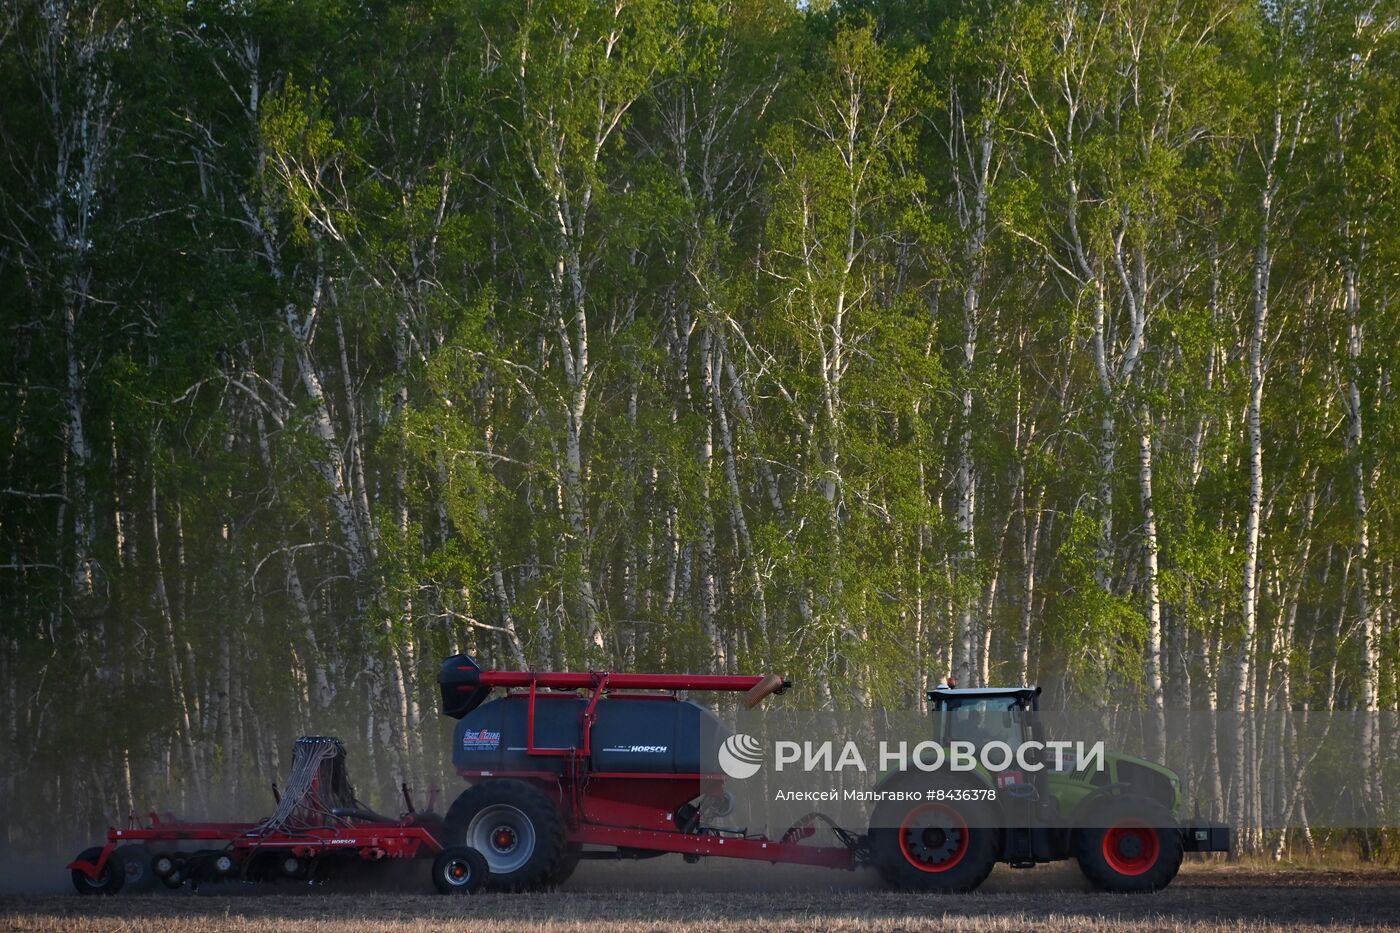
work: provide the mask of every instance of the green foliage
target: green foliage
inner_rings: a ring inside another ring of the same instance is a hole
[[[1147,627],[1141,611],[1130,600],[1105,590],[1099,583],[1102,566],[1097,544],[1101,532],[1096,519],[1083,510],[1077,510],[1071,518],[1069,530],[1057,556],[1061,572],[1045,618],[1047,642],[1053,645],[1068,678],[1074,682],[1076,692],[1087,696],[1104,695],[1113,687],[1137,686],[1141,677],[1141,660]]]
[[[1257,659],[1251,701],[1353,704],[1369,683],[1387,706],[1400,694],[1393,586],[1400,514],[1397,354],[1400,33],[1368,5],[890,0],[794,5],[783,0],[198,3],[18,4],[0,41],[0,255],[0,419],[0,684],[14,685],[0,772],[31,758],[72,777],[63,744],[103,735],[84,770],[134,776],[118,795],[181,793],[193,807],[212,772],[261,782],[290,730],[373,732],[376,782],[443,766],[431,721],[436,656],[467,649],[491,665],[789,671],[807,682],[785,702],[818,705],[908,704],[966,650],[978,680],[1044,679],[1079,701],[1122,706],[1147,700],[1144,664],[1158,650],[1173,699],[1230,696],[1237,659]],[[1241,638],[1248,480],[1248,343],[1264,233],[1269,235],[1258,626],[1251,644]],[[1154,514],[1161,630],[1149,624],[1147,504]],[[1376,636],[1369,668],[1355,619],[1364,567]],[[59,710],[59,688],[114,698],[79,720]],[[970,534],[956,519],[962,461],[973,497]],[[1343,389],[1357,384],[1360,436],[1352,437]],[[71,801],[85,813],[149,800]],[[1143,435],[1152,456],[1150,501],[1140,462]],[[1348,271],[1359,287],[1354,308],[1339,297]]]

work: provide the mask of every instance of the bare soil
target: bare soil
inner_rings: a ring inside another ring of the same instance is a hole
[[[639,863],[584,863],[568,886],[556,893],[445,898],[431,893],[426,869],[398,879],[401,891],[341,881],[318,885],[206,885],[200,891],[94,898],[65,894],[0,895],[0,931],[233,931],[239,933],[350,931],[357,933],[456,930],[518,930],[539,933],[672,930],[747,933],[760,930],[991,931],[1042,929],[1245,931],[1356,931],[1400,928],[1400,871],[1388,869],[1271,868],[1190,863],[1168,890],[1148,896],[1109,895],[1088,889],[1072,863],[1019,872],[1001,866],[975,894],[938,897],[883,891],[874,875],[715,861],[690,866],[669,858]]]

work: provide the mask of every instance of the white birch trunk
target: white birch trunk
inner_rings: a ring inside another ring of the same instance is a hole
[[[764,583],[760,570],[760,556],[755,550],[745,515],[738,471],[733,434],[721,385],[727,357],[727,347],[722,332],[714,335],[715,364],[713,368],[710,399],[724,454],[724,470],[728,490],[729,508],[732,523],[743,547],[743,555],[748,567],[752,593],[756,608],[759,640],[763,645],[768,646],[768,617]]]
[[[361,527],[349,480],[341,442],[331,417],[323,384],[310,348],[322,298],[322,286],[319,277],[313,289],[311,308],[304,318],[291,303],[285,307],[285,321],[294,340],[298,372],[302,386],[311,403],[311,425],[321,444],[320,455],[315,458],[317,467],[328,487],[332,507],[343,538],[347,562],[352,578],[358,583],[363,582],[370,564],[369,554]]]
[[[1263,449],[1261,418],[1265,375],[1264,360],[1269,304],[1269,283],[1271,267],[1271,234],[1273,179],[1269,178],[1261,195],[1260,223],[1253,270],[1253,309],[1248,346],[1249,393],[1246,418],[1249,470],[1249,494],[1245,527],[1241,633],[1234,666],[1235,680],[1231,706],[1236,716],[1233,762],[1231,816],[1236,819],[1243,818],[1247,800],[1247,748],[1246,713],[1250,704],[1253,653],[1257,624],[1259,542],[1263,493]],[[1252,828],[1242,825],[1240,832],[1244,850],[1253,851]]]
[[[1139,438],[1139,484],[1144,523],[1144,555],[1147,596],[1146,682],[1151,726],[1149,730],[1147,749],[1149,758],[1160,761],[1165,757],[1166,725],[1163,668],[1162,610],[1158,578],[1158,542],[1156,518],[1153,500],[1153,457],[1150,415],[1145,406],[1141,414],[1143,425]]]
[[[1364,810],[1369,819],[1376,820],[1383,804],[1378,773],[1379,652],[1377,611],[1371,593],[1370,517],[1367,491],[1368,476],[1363,445],[1363,406],[1360,382],[1360,364],[1364,335],[1361,318],[1360,291],[1354,262],[1349,260],[1344,267],[1344,301],[1348,326],[1346,379],[1343,389],[1346,423],[1345,442],[1351,466],[1356,529],[1355,564],[1357,569],[1356,602],[1360,625],[1359,638],[1361,653],[1360,687],[1358,700],[1362,717],[1358,766],[1364,782]]]
[[[714,454],[712,406],[705,404],[705,414],[698,454],[701,490],[699,533],[700,618],[702,630],[711,645],[713,672],[725,672],[728,668],[728,650],[717,623],[718,584],[715,531],[712,510],[711,470]],[[705,328],[701,332],[700,365],[702,388],[702,404],[708,402],[715,392],[714,380],[715,364],[714,344],[709,329]]]
[[[112,81],[106,75],[105,53],[115,42],[120,23],[105,25],[110,32],[99,32],[98,20],[64,2],[52,2],[38,10],[43,29],[33,61],[53,147],[52,176],[34,179],[37,196],[51,211],[47,222],[55,253],[65,271],[53,284],[61,307],[65,363],[63,387],[66,503],[72,522],[72,561],[68,575],[78,597],[94,596],[95,518],[88,483],[93,455],[84,420],[85,366],[79,347],[79,330],[92,294],[91,259],[111,148],[112,123],[116,106]],[[102,640],[102,621],[98,618],[96,636]]]
[[[1043,507],[1043,489],[1037,498],[1034,519],[1030,521],[1025,513],[1025,492],[1023,482],[1019,491],[1022,522],[1022,587],[1020,613],[1020,628],[1018,642],[1018,685],[1030,684],[1032,639],[1036,602],[1037,562],[1040,534],[1044,512]]]
[[[319,709],[328,709],[335,696],[336,689],[327,673],[325,657],[319,644],[311,610],[296,562],[294,551],[284,532],[279,538],[283,569],[289,595],[295,608],[303,637],[306,641],[310,657],[308,666],[314,687],[312,697]],[[253,415],[261,461],[266,475],[270,478],[276,501],[280,502],[281,494],[266,428],[261,411]]]
[[[207,782],[196,747],[194,732],[197,719],[192,713],[188,697],[187,677],[192,676],[192,671],[182,670],[180,662],[180,644],[166,584],[161,548],[159,497],[156,479],[153,473],[149,481],[149,512],[154,593],[156,603],[160,613],[167,656],[167,670],[179,720],[177,726],[190,771],[188,784],[203,813],[208,811]]]

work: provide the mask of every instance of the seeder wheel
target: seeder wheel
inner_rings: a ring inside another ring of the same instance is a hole
[[[307,878],[310,871],[310,865],[309,861],[290,854],[280,860],[279,867],[281,874],[285,877],[290,879],[299,880]]]
[[[534,786],[517,779],[493,779],[473,786],[462,793],[451,806],[445,819],[444,834],[448,841],[475,849],[486,858],[489,870],[488,883],[493,889],[511,891],[533,890],[550,886],[566,847],[564,821],[553,801]]]
[[[125,877],[122,889],[131,892],[144,892],[152,890],[156,886],[157,879],[153,871],[151,852],[144,844],[133,843],[116,847],[113,856],[120,856]]]
[[[192,890],[197,890],[201,884],[221,880],[221,876],[215,867],[216,861],[223,853],[215,849],[202,849],[191,853],[180,862],[177,872],[166,881],[173,886],[175,881],[188,882]]]
[[[186,879],[184,870],[185,860],[185,854],[176,852],[163,852],[157,854],[150,862],[153,874],[166,888],[177,889],[181,887]]]
[[[581,861],[582,855],[582,846],[577,843],[568,843],[554,871],[548,879],[547,887],[556,887],[562,885],[571,877]]]
[[[90,877],[78,868],[71,871],[72,883],[80,895],[111,895],[116,893],[122,888],[125,878],[122,861],[119,852],[114,851],[102,871],[95,877]],[[103,847],[93,847],[82,851],[77,860],[95,863],[102,855]]]
[[[440,894],[475,894],[485,886],[489,873],[486,859],[476,850],[466,846],[450,846],[435,857],[432,868],[434,885]]]

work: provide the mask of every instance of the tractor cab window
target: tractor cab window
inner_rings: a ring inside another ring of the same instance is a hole
[[[935,739],[941,742],[968,741],[979,747],[994,741],[1002,742],[1015,749],[1026,739],[1027,707],[1020,697],[1008,696],[1004,697],[956,697],[938,698],[934,700]]]

